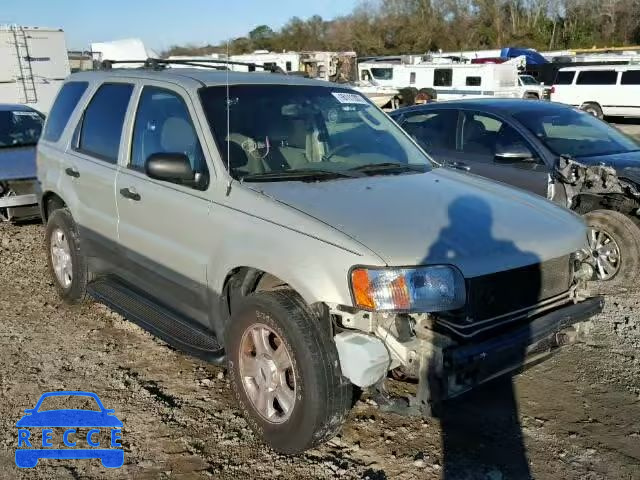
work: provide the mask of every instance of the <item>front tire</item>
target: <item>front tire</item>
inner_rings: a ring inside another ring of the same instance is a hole
[[[48,220],[45,233],[45,244],[49,271],[59,294],[66,302],[71,304],[80,303],[89,299],[86,291],[88,272],[86,257],[82,254],[76,225],[70,212],[67,208],[61,208],[51,213]]]
[[[337,351],[328,331],[322,328],[319,320],[296,293],[288,290],[253,293],[242,300],[235,310],[226,332],[226,346],[230,378],[237,399],[245,417],[252,428],[274,450],[287,454],[298,454],[331,438],[339,431],[351,406],[352,386],[341,374]]]
[[[637,286],[640,264],[640,229],[633,220],[622,213],[610,210],[596,210],[586,214],[585,219],[588,226],[588,237],[590,261],[595,270],[596,280],[603,282],[607,288],[625,287],[629,288]]]

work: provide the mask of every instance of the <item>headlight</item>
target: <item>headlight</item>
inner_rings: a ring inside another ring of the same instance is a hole
[[[464,279],[460,271],[451,266],[444,265],[413,268],[370,269],[364,268],[357,268],[351,271],[351,288],[355,306],[369,311],[392,311],[435,312],[459,309],[464,306],[466,297]]]

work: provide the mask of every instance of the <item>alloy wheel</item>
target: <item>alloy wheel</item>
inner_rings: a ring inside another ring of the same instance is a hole
[[[278,334],[269,327],[263,324],[252,324],[244,333],[240,342],[239,371],[244,389],[255,410],[267,421],[271,423],[282,423],[289,419],[295,406],[296,396],[296,383],[292,359],[284,343]]]

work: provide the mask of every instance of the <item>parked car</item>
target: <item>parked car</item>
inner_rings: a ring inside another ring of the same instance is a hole
[[[606,116],[640,117],[640,65],[605,65],[599,66],[565,67],[559,70],[551,90],[551,100],[581,108],[592,115],[601,119]]]
[[[439,403],[495,376],[521,367],[557,346],[577,340],[581,323],[602,309],[601,297],[585,298],[581,282],[592,274],[573,254],[584,245],[585,225],[577,215],[528,193],[437,166],[392,120],[360,93],[330,83],[276,74],[188,70],[113,70],[72,74],[59,93],[39,144],[38,167],[49,269],[60,296],[72,304],[92,296],[181,349],[228,366],[231,383],[247,421],[272,448],[285,453],[299,453],[332,437],[339,430],[353,401],[353,385],[384,393],[384,381],[391,368],[419,381],[415,405],[425,416]]]
[[[595,278],[609,282],[611,286],[636,286],[640,270],[640,219],[637,213],[640,206],[640,143],[611,126],[577,109],[556,103],[518,100],[499,100],[494,99],[450,102],[396,110],[391,115],[432,157],[442,164],[506,183],[538,194],[583,215],[589,227],[588,244],[582,253],[594,268]]]
[[[0,222],[35,218],[39,215],[39,211],[35,189],[36,179],[36,144],[41,133],[44,117],[41,113],[27,106],[8,104],[0,104]]]

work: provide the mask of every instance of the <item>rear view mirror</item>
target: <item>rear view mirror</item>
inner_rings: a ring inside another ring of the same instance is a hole
[[[531,151],[524,145],[519,143],[508,145],[504,145],[498,144],[496,148],[495,157],[496,162],[505,163],[512,163],[530,160],[534,157]]]
[[[151,178],[176,183],[186,183],[195,181],[195,173],[192,168],[189,159],[185,154],[179,153],[156,153],[148,157],[145,164],[145,173]]]

